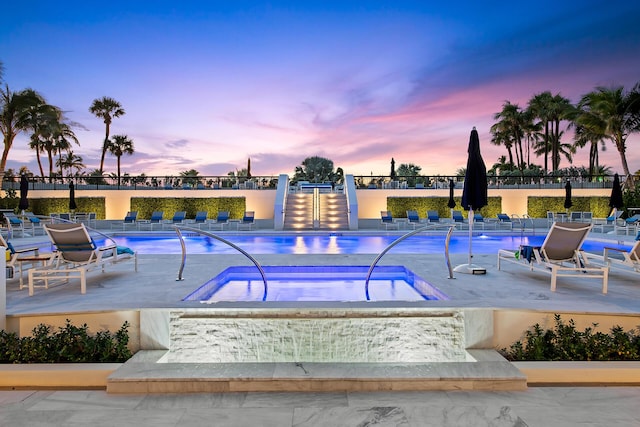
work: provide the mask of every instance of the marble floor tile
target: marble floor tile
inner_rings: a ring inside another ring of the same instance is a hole
[[[348,394],[348,398],[349,406],[357,406],[355,407],[365,406],[371,402],[375,402],[377,406],[400,406],[404,405],[419,406],[430,406],[434,405],[441,406],[451,405],[452,401],[447,392],[441,391],[420,391],[418,392],[352,392]]]
[[[83,410],[75,411],[65,422],[64,427],[99,427],[103,426],[113,427],[134,426],[175,427],[180,425],[180,419],[185,415],[185,410],[159,410],[155,409],[151,410],[102,410]]]
[[[294,410],[293,427],[340,427],[355,426],[364,427],[368,426],[385,427],[410,427],[411,425],[403,409],[398,407],[388,406],[376,406],[372,407],[312,408],[298,408]]]
[[[301,393],[279,392],[253,392],[247,394],[243,407],[297,407],[335,407],[348,406],[347,393],[321,393],[305,392]]]
[[[202,408],[192,409],[188,411],[180,418],[178,426],[184,427],[189,426],[242,427],[240,426],[281,427],[288,427],[292,425],[293,413],[293,408],[276,407],[268,409],[262,408],[212,408],[208,409]]]
[[[50,411],[46,410],[42,411],[25,410],[21,408],[0,408],[0,427],[16,427],[20,426],[39,427],[46,427],[67,426],[70,418],[74,416],[75,411],[71,410]]]
[[[58,391],[54,392],[32,405],[30,410],[44,411],[69,410],[85,410],[89,411],[94,409],[98,410],[103,409],[134,409],[146,396],[139,394],[109,394],[104,391],[88,390],[90,391]]]
[[[137,405],[136,409],[163,409],[186,408],[200,409],[215,408],[238,408],[243,406],[246,397],[246,393],[179,393],[175,394],[149,394]]]
[[[420,406],[404,407],[403,410],[407,417],[410,426],[421,427],[458,427],[462,426],[469,427],[527,427],[529,426],[511,406],[448,406],[442,407],[436,406],[428,407]]]

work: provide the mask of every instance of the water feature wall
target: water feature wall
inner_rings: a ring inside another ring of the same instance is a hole
[[[393,363],[457,361],[469,360],[465,349],[464,316],[462,311],[453,309],[395,308],[337,309],[280,309],[188,309],[171,311],[169,321],[170,349],[165,360],[171,363],[308,362],[332,362],[337,363],[360,362]]]

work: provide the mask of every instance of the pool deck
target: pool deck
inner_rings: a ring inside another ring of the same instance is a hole
[[[210,425],[212,419],[216,425],[310,426],[367,425],[504,425],[522,426],[577,425],[640,425],[640,387],[531,387],[524,391],[317,392],[252,392],[173,394],[110,394],[100,390],[39,390],[0,391],[0,425],[127,425],[136,422],[145,425]],[[487,269],[487,275],[467,275],[455,273],[455,278],[450,280],[443,255],[410,255],[389,253],[379,262],[384,265],[404,265],[448,295],[451,300],[408,303],[347,303],[351,307],[381,305],[387,307],[401,306],[432,307],[481,307],[584,313],[607,313],[636,315],[640,313],[639,275],[613,272],[610,276],[608,295],[602,295],[598,281],[560,278],[556,293],[549,290],[550,276],[507,265],[501,272],[496,269],[496,254],[474,254],[474,263]],[[89,275],[86,295],[80,295],[79,286],[73,283],[44,290],[37,288],[34,297],[29,297],[26,290],[19,290],[17,279],[7,283],[7,315],[15,315],[178,307],[203,307],[200,303],[179,300],[229,265],[251,265],[247,259],[238,254],[221,256],[209,255],[188,255],[183,281],[175,281],[180,263],[180,255],[139,255],[139,273],[133,273],[131,265],[122,264],[108,269],[106,273],[95,272]],[[362,255],[255,255],[256,259],[263,265],[370,265],[376,254]],[[269,307],[333,307],[333,303],[274,303]],[[215,307],[264,307],[263,303],[218,303]],[[452,266],[467,263],[467,254],[451,254]],[[43,237],[19,239],[24,245]],[[615,236],[615,240],[632,240],[634,236]],[[609,239],[613,236],[593,234],[592,238]]]

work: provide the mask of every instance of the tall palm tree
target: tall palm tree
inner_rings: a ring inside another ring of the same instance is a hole
[[[569,119],[573,113],[574,108],[569,99],[563,97],[559,94],[556,94],[552,99],[550,106],[551,132],[552,166],[552,170],[555,172],[559,170],[560,162],[561,158],[560,154],[567,156],[568,152],[566,151],[567,145],[561,142],[561,137],[563,133],[560,129],[560,122]],[[571,157],[566,158],[571,162]]]
[[[514,147],[515,151],[516,161],[515,165],[521,172],[525,164],[522,144],[523,130],[526,126],[527,117],[517,104],[513,104],[509,101],[505,101],[501,112],[495,114],[494,119],[499,121],[491,127],[491,131],[497,141],[491,141],[496,144],[499,142],[506,145],[509,143]],[[510,150],[509,151],[510,161],[514,162]]]
[[[535,95],[529,100],[527,109],[531,115],[531,116],[540,120],[539,126],[544,129],[543,137],[538,147],[541,147],[544,155],[544,174],[548,174],[548,154],[550,146],[550,138],[551,106],[553,98],[551,92],[547,91]]]
[[[626,141],[629,134],[640,131],[640,82],[630,91],[625,94],[622,86],[607,88],[597,86],[596,90],[584,95],[579,103],[579,107],[587,113],[579,115],[577,120],[579,124],[587,128],[589,132],[609,140],[614,143],[619,153],[624,173],[627,178],[627,188],[635,190],[634,178],[629,169],[626,156]]]
[[[33,132],[30,138],[29,147],[36,152],[36,157],[40,173],[40,176],[44,177],[44,173],[40,154],[45,152],[43,145],[46,140],[51,137],[51,123],[57,123],[58,118],[61,114],[59,108],[45,103],[43,99],[31,106],[26,113],[26,118],[29,128]]]
[[[38,93],[31,89],[27,89],[17,92],[12,92],[6,84],[0,91],[0,131],[3,136],[4,149],[0,161],[0,176],[4,176],[4,172],[9,152],[15,138],[20,132],[28,130],[30,125],[28,120],[27,113],[32,106],[40,104],[43,98]]]
[[[106,130],[102,149],[100,166],[99,171],[104,172],[104,165],[105,155],[108,149],[110,132],[110,127],[113,118],[119,117],[125,114],[125,111],[119,102],[112,98],[106,96],[95,100],[94,101],[88,111],[104,121]]]
[[[125,135],[114,135],[110,141],[107,147],[108,151],[112,154],[117,157],[117,172],[118,186],[120,185],[121,175],[121,157],[125,154],[129,155],[133,155],[134,151],[133,141]]]

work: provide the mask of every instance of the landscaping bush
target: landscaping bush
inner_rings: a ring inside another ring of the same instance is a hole
[[[451,209],[447,206],[449,199],[448,197],[387,197],[387,210],[391,211],[393,217],[400,218],[406,218],[406,210],[415,210],[419,212],[420,217],[425,217],[428,210],[436,210],[441,218],[451,218]],[[479,210],[474,213],[481,213],[485,218],[496,217],[501,211],[502,197],[488,197],[488,205]],[[454,209],[463,211],[463,217],[467,217],[469,211],[464,211],[460,204],[461,197],[453,198],[457,205]]]
[[[640,360],[640,337],[635,330],[625,331],[619,326],[614,326],[609,334],[595,331],[596,323],[581,332],[576,329],[573,318],[566,325],[559,314],[554,315],[555,324],[554,329],[543,330],[538,323],[525,333],[525,342],[518,341],[511,345],[509,349],[503,349],[499,352],[507,359],[511,361],[635,361]]]
[[[108,331],[98,332],[94,335],[90,335],[86,324],[79,327],[74,325],[67,319],[65,326],[53,332],[51,326],[41,324],[32,330],[32,336],[19,338],[17,334],[4,331],[0,331],[0,363],[85,363],[108,362],[125,362],[133,355],[127,346],[129,340],[128,331],[129,323],[125,322],[121,328],[113,334]]]

